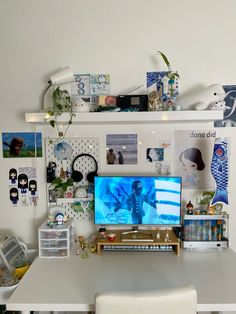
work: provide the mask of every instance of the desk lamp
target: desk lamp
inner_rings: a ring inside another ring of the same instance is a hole
[[[43,92],[42,97],[42,103],[41,101],[42,110],[44,111],[46,110],[45,105],[45,99],[46,95],[50,88],[55,87],[53,86],[65,85],[70,83],[75,82],[75,78],[72,71],[70,67],[68,66],[52,75],[49,79],[48,82],[49,85],[47,86]]]

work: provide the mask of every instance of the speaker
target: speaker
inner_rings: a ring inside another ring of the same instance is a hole
[[[86,153],[82,153],[82,154],[77,155],[72,162],[72,167],[71,165],[72,171],[71,177],[75,182],[79,182],[83,180],[83,176],[82,172],[79,171],[74,169],[74,167],[75,161],[82,157],[88,157],[92,159],[93,159],[95,166],[95,170],[88,173],[86,179],[87,177],[87,181],[91,183],[94,183],[94,177],[97,176],[98,166],[96,159],[91,155]]]

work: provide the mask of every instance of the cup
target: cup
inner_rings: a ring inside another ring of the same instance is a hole
[[[114,241],[116,236],[116,234],[114,233],[108,233],[108,241]]]

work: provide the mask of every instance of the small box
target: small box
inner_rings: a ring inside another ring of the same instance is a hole
[[[125,111],[147,111],[148,109],[148,95],[119,95],[117,98],[117,107],[118,107]]]
[[[55,257],[58,258],[65,257],[69,257],[70,255],[71,248],[74,242],[74,222],[72,218],[71,218],[62,225],[56,225],[52,228],[48,226],[46,222],[39,228],[39,257],[46,257],[51,258]]]
[[[101,95],[97,96],[97,104],[98,106],[107,107],[116,107],[116,96],[108,95]]]

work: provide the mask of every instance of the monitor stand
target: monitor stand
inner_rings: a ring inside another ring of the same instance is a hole
[[[122,241],[127,242],[131,241],[136,242],[152,242],[154,241],[153,237],[152,232],[148,231],[147,232],[143,232],[139,231],[137,226],[133,226],[132,229],[134,230],[127,231],[123,231],[121,234]]]
[[[138,226],[132,226],[132,230],[128,231],[124,231],[121,233],[122,235],[133,234],[137,233],[144,234],[146,233],[144,232],[139,231]]]

